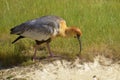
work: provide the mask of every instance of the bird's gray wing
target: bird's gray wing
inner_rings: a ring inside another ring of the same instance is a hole
[[[32,29],[35,30],[36,29],[39,30],[39,32],[42,32],[46,30],[48,33],[50,29],[52,33],[53,30],[58,30],[59,27],[59,24],[56,19],[53,18],[43,17],[43,18],[34,19],[26,22],[27,22],[23,23],[11,29],[11,34],[17,34],[20,35],[20,34],[23,34],[25,31],[32,30]],[[43,31],[40,31],[40,30],[43,30]],[[44,29],[44,30],[43,30]]]
[[[55,28],[52,24],[37,24],[35,25],[28,25],[28,27],[23,31],[25,32],[23,32],[19,35],[26,37],[31,38],[35,40],[40,40],[38,41],[42,40],[46,40],[49,39],[52,35],[56,35],[57,34],[57,30]]]
[[[18,34],[18,35],[23,33],[26,29],[27,27],[25,26],[29,26],[24,23],[23,23],[19,25],[18,25],[13,28],[11,28],[10,32],[11,30],[10,34]]]

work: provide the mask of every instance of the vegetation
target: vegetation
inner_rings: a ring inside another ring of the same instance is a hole
[[[33,54],[33,49],[34,41],[30,39],[25,39],[21,40],[14,44],[10,43],[18,36],[14,35],[10,35],[10,29],[15,26],[25,21],[40,17],[44,15],[56,15],[61,17],[65,19],[67,23],[68,26],[75,26],[79,27],[82,31],[83,32],[82,39],[82,43],[83,47],[82,48],[82,52],[80,56],[88,61],[93,60],[93,56],[100,54],[110,58],[116,61],[116,60],[120,60],[120,9],[120,1],[118,0],[74,0],[76,1],[70,0],[0,0],[0,24],[1,22],[0,31],[0,65],[3,66],[7,66],[21,64],[25,62],[30,60]],[[67,56],[70,58],[75,58],[76,54],[77,56],[79,51],[79,46],[77,40],[73,38],[63,39],[65,38],[55,38],[57,39],[53,40],[51,44],[53,52],[56,54],[61,54],[59,55]],[[43,56],[46,56],[46,50],[42,50],[37,53]]]

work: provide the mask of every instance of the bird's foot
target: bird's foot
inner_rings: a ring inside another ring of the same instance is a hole
[[[52,53],[50,53],[49,57],[53,57],[56,56]]]
[[[52,53],[49,53],[51,54],[47,57],[57,57],[59,56]]]
[[[49,54],[51,55],[47,56],[51,58],[56,57],[61,57],[52,53]]]
[[[32,57],[32,61],[35,62],[36,61],[36,57]]]

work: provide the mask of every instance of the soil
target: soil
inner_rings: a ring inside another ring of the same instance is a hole
[[[64,60],[57,60],[50,62],[49,60],[48,63],[37,62],[34,64],[27,66],[19,66],[11,68],[5,69],[1,69],[0,72],[0,80],[120,80],[120,66],[119,62],[113,63],[113,61],[109,59],[102,56],[97,56],[94,60],[94,62],[83,62],[82,64],[80,59],[77,59],[73,62],[68,61]]]

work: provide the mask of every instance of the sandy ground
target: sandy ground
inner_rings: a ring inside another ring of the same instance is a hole
[[[120,64],[118,63],[114,63],[113,65],[112,61],[106,58],[99,56],[98,57],[97,56],[92,64],[92,62],[80,64],[80,60],[78,59],[73,63],[63,60],[57,60],[53,62],[47,63],[49,64],[36,63],[36,64],[25,67],[15,67],[10,69],[0,70],[0,80],[120,80]]]

